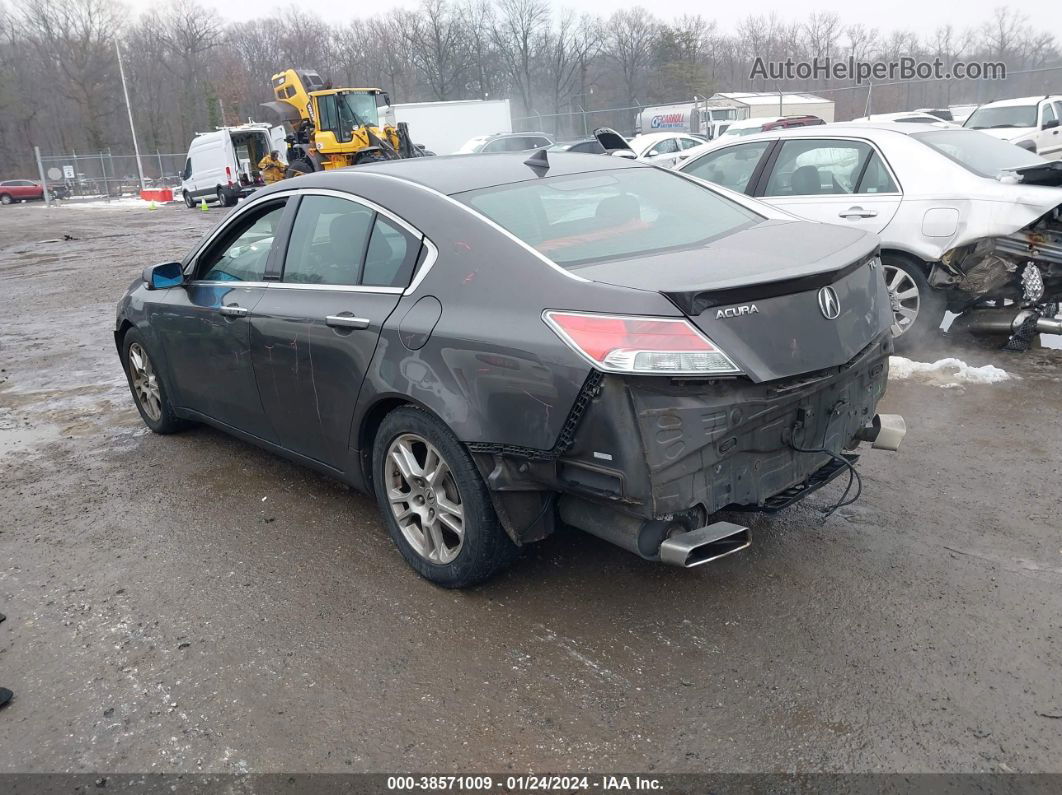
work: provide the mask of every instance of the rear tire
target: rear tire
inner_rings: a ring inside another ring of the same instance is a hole
[[[445,588],[464,588],[482,582],[516,559],[520,551],[501,527],[485,484],[466,449],[441,421],[422,410],[403,406],[389,413],[378,428],[373,448],[373,479],[375,494],[392,539],[409,565],[423,577]]]
[[[881,258],[886,285],[889,290],[894,318],[893,331],[896,351],[911,351],[921,346],[938,333],[945,311],[946,305],[942,295],[930,287],[922,265],[898,254],[883,254]]]
[[[228,191],[222,187],[218,187],[217,192],[217,199],[220,206],[225,207],[230,207],[236,204],[236,198]]]
[[[144,422],[153,433],[162,434],[174,433],[186,427],[187,423],[175,415],[167,390],[143,335],[139,329],[129,328],[124,337],[122,347],[122,360],[129,386],[137,408]]]
[[[0,194],[0,204],[7,205],[11,205],[14,201],[12,195],[6,194]]]

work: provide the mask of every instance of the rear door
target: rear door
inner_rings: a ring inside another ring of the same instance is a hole
[[[793,214],[810,220],[856,227],[869,232],[880,233],[896,213],[902,198],[900,188],[880,152],[867,141],[844,139],[794,138],[783,140],[757,181],[753,194],[760,198]]]
[[[348,467],[348,444],[354,406],[383,325],[407,287],[421,248],[421,236],[399,219],[372,204],[351,195],[330,191],[306,191],[300,196],[283,264],[252,317],[252,358],[266,412],[285,448],[341,471]]]

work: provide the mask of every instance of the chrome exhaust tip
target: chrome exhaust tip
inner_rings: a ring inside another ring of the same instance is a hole
[[[892,451],[896,451],[906,434],[906,426],[904,418],[900,415],[894,414],[876,414],[870,423],[858,432],[857,438],[862,441],[868,441],[872,443],[872,448]]]
[[[659,549],[659,557],[662,562],[679,567],[689,568],[711,562],[749,547],[751,543],[750,532],[748,528],[728,522],[718,522],[694,530],[677,534],[663,541]]]
[[[1036,329],[1036,333],[1047,334],[1062,334],[1062,319],[1041,317],[1037,320]]]

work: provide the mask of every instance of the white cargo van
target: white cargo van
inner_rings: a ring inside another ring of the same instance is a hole
[[[259,160],[275,148],[283,161],[286,148],[283,128],[257,123],[250,123],[236,127],[224,127],[211,132],[197,134],[191,144],[181,178],[182,197],[189,208],[195,207],[201,200],[215,201],[224,206],[231,206],[264,184],[258,169]]]

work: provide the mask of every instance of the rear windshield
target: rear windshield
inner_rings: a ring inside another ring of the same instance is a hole
[[[978,176],[994,178],[1002,171],[1013,168],[1047,162],[1043,158],[1027,150],[1007,142],[982,133],[952,129],[915,133],[911,136],[957,163]]]
[[[555,177],[455,194],[455,198],[463,201],[557,263],[568,268],[589,263],[679,249],[699,247],[723,235],[759,222],[763,217],[729,199],[673,173],[655,168],[633,168]]]

